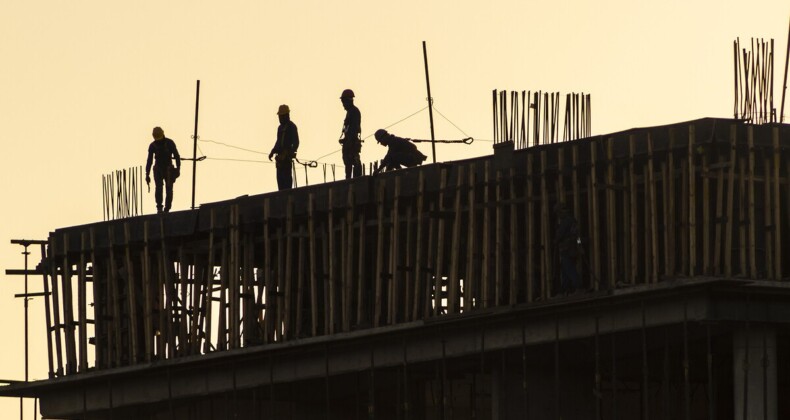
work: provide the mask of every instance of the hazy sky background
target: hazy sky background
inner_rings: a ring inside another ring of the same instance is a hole
[[[534,1],[288,1],[138,1],[125,3],[102,1],[5,1],[0,4],[0,131],[2,142],[0,229],[0,330],[5,344],[0,351],[0,379],[23,379],[23,301],[12,296],[23,291],[23,278],[3,275],[7,268],[23,268],[22,246],[9,244],[10,239],[45,239],[53,229],[98,221],[102,218],[102,174],[144,164],[152,126],[161,125],[185,157],[192,155],[196,79],[201,79],[199,137],[265,153],[258,155],[200,141],[200,154],[211,158],[198,164],[197,204],[276,190],[274,164],[215,160],[224,159],[265,160],[276,136],[278,104],[289,104],[302,139],[298,157],[311,160],[339,150],[338,138],[345,113],[338,98],[344,88],[353,88],[361,112],[363,138],[427,106],[421,41],[427,41],[434,107],[476,141],[472,146],[436,145],[439,162],[491,154],[491,89],[583,92],[592,94],[592,130],[596,134],[707,117],[732,117],[733,99],[733,40],[739,36],[745,46],[750,37],[775,38],[775,98],[779,107],[790,11],[787,0]],[[46,378],[46,357],[42,299],[31,300],[31,379]],[[389,130],[404,137],[430,138],[428,112],[424,111]],[[191,163],[185,162],[182,178],[175,184],[174,212],[190,207]],[[439,115],[435,115],[437,138],[460,138],[466,136]],[[380,158],[387,151],[370,139],[363,145],[362,162]],[[18,418],[18,401],[1,399],[1,418]],[[153,194],[145,195],[145,213],[155,212]],[[339,152],[323,158],[321,162],[342,164]],[[324,180],[318,168],[309,174],[311,184]],[[31,278],[31,291],[41,291],[41,278]],[[31,266],[38,261],[38,248],[32,248]],[[430,146],[421,145],[422,152],[430,156]]]

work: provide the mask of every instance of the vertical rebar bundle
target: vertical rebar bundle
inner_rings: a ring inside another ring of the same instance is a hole
[[[143,183],[144,179],[142,166],[119,170],[117,170],[112,173],[102,176],[103,206],[102,212],[103,216],[103,220],[113,220],[123,218],[138,216],[142,214],[143,198]]]
[[[774,40],[764,41],[766,40],[751,38],[751,49],[741,48],[739,37],[733,42],[734,54],[734,118],[741,119],[757,124],[771,123],[777,121],[773,95],[774,85]]]
[[[564,118],[561,140],[560,133],[559,117],[563,111],[561,105],[561,96],[560,92],[524,91],[514,91],[510,92],[493,90],[493,113],[494,143],[513,142],[516,149],[520,149],[543,144],[549,144],[589,137],[591,133],[591,105],[590,94],[578,93],[570,93],[565,95]],[[508,105],[508,96],[510,96],[510,105]]]

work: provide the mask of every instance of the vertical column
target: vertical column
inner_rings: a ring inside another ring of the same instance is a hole
[[[781,220],[780,215],[781,211],[780,207],[781,203],[780,184],[781,150],[779,144],[779,127],[772,127],[773,163],[773,177],[772,181],[773,193],[773,234],[774,244],[774,279],[778,280],[782,279],[782,259]]]
[[[630,243],[630,249],[631,257],[629,275],[629,280],[631,284],[635,284],[639,275],[638,228],[637,186],[636,182],[635,163],[635,139],[634,135],[629,135],[629,162],[628,166],[629,174],[629,189],[630,211],[629,219]]]
[[[748,219],[748,235],[749,269],[749,278],[756,279],[756,239],[755,192],[755,167],[754,144],[754,126],[750,124],[747,128],[748,154]]]
[[[652,271],[650,280],[654,283],[658,281],[658,268],[659,264],[658,255],[658,242],[657,219],[657,201],[654,175],[653,150],[653,145],[652,134],[648,131],[648,161],[647,166],[648,176],[646,182],[646,187],[649,197],[650,241],[651,239],[650,250],[650,255]]]
[[[55,338],[55,348],[57,359],[56,370],[54,371],[58,376],[62,376],[64,372],[63,367],[62,343],[60,329],[61,329],[60,314],[60,303],[58,283],[58,266],[56,260],[57,252],[57,238],[50,235],[49,242],[50,264],[52,285],[51,292],[54,325],[53,323],[52,327]]]
[[[396,177],[395,182],[393,200],[390,217],[391,221],[390,248],[389,275],[389,300],[389,310],[388,323],[393,324],[398,321],[398,312],[400,297],[401,277],[399,274],[400,250],[400,217],[399,213],[401,185],[401,177]]]
[[[742,328],[734,331],[733,338],[733,379],[734,415],[736,419],[777,419],[778,414],[777,373],[777,354],[776,333],[773,328],[766,326],[755,328],[752,324],[752,328]]]
[[[551,291],[553,279],[553,250],[551,236],[552,225],[549,213],[549,200],[547,180],[548,175],[546,151],[544,147],[540,152],[541,171],[540,172],[541,198],[541,233],[542,263],[541,292],[541,297],[545,300],[551,295]]]
[[[78,274],[78,316],[79,328],[78,332],[79,338],[79,372],[86,372],[88,368],[88,357],[87,350],[88,346],[87,329],[87,304],[86,300],[87,284],[87,279],[86,268],[87,264],[86,257],[88,241],[87,238],[87,232],[83,231],[81,234],[81,246],[79,267]]]
[[[617,213],[615,193],[615,178],[613,148],[614,138],[609,137],[606,141],[607,167],[606,193],[607,221],[608,263],[609,261],[608,274],[608,288],[614,288],[617,280]]]
[[[458,166],[453,213],[452,244],[452,248],[450,273],[448,281],[448,313],[451,314],[458,312],[459,306],[460,271],[459,266],[462,251],[459,246],[461,242],[461,226],[463,215],[461,208],[463,185],[465,180],[464,175],[464,166]]]
[[[68,234],[63,233],[64,242],[62,272],[62,285],[63,308],[65,337],[66,359],[66,374],[76,373],[77,365],[76,346],[73,309],[72,287],[71,276],[71,264],[68,259],[69,247],[69,241]]]
[[[534,254],[535,250],[534,239],[534,217],[533,204],[534,200],[533,195],[533,153],[527,150],[527,157],[526,176],[525,180],[526,184],[526,195],[525,199],[526,217],[525,223],[526,227],[526,279],[525,283],[527,299],[528,303],[534,300],[533,294],[534,290]]]
[[[689,268],[688,275],[692,277],[697,274],[697,238],[696,215],[696,182],[695,149],[695,127],[692,123],[688,129],[688,171],[688,190],[689,198],[688,196],[689,252]]]
[[[381,309],[383,295],[384,255],[384,239],[385,235],[384,218],[384,205],[385,183],[384,178],[377,181],[377,192],[376,196],[377,204],[377,220],[378,236],[377,234],[375,285],[375,296],[373,304],[374,312],[374,327],[380,326],[381,321]]]
[[[151,285],[151,266],[150,255],[149,232],[149,220],[145,220],[143,224],[143,244],[142,267],[142,275],[143,309],[144,313],[143,318],[144,340],[145,352],[145,362],[151,362],[153,354],[153,323],[152,319],[153,315]]]
[[[736,125],[732,124],[729,131],[730,143],[730,150],[728,172],[727,193],[726,216],[724,255],[724,273],[725,277],[732,277],[732,248],[734,224],[733,204],[734,198],[735,174],[736,161],[737,129]]]
[[[467,213],[468,217],[467,230],[467,244],[466,271],[464,276],[463,301],[463,308],[465,312],[473,309],[475,305],[477,296],[477,291],[475,285],[477,278],[475,269],[477,256],[477,238],[476,229],[477,229],[475,208],[476,204],[475,165],[471,164],[469,168],[468,185],[468,209]]]
[[[309,250],[310,295],[311,329],[311,336],[316,336],[318,332],[318,308],[321,306],[318,301],[318,291],[317,287],[318,283],[317,270],[317,242],[315,220],[315,197],[313,193],[310,193],[308,199],[308,230],[309,240],[308,244]]]
[[[411,321],[419,319],[419,315],[422,307],[421,302],[421,294],[424,289],[423,285],[425,282],[424,257],[425,250],[423,245],[424,239],[424,211],[425,189],[425,182],[424,171],[419,171],[418,180],[418,193],[416,207],[416,225],[415,252],[415,260],[414,273],[415,279],[413,296],[412,315]]]

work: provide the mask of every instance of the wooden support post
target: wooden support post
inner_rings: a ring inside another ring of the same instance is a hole
[[[402,318],[404,322],[408,322],[411,318],[413,297],[413,293],[415,288],[415,274],[413,269],[415,244],[414,241],[414,217],[411,204],[406,206],[406,236],[404,252],[405,252],[404,272],[403,276],[404,282],[401,310],[402,308]]]
[[[436,216],[437,204],[435,200],[430,202],[428,209],[429,218],[428,223],[428,244],[425,253],[426,253],[425,260],[427,265],[426,270],[426,274],[428,278],[424,281],[423,288],[423,298],[421,303],[423,304],[421,319],[430,317],[433,313],[433,304],[432,291],[434,287],[434,278],[436,274],[436,270],[431,264],[436,261],[434,259],[436,245],[437,229],[437,218]]]
[[[394,324],[398,322],[398,312],[400,297],[399,289],[401,286],[401,278],[399,275],[399,269],[400,257],[399,253],[400,243],[400,217],[399,212],[401,188],[401,177],[395,177],[395,187],[390,216],[391,221],[390,236],[390,254],[389,269],[388,318],[388,324]]]
[[[111,307],[112,317],[112,344],[109,348],[114,352],[114,366],[117,367],[121,365],[121,347],[122,343],[121,336],[121,315],[119,306],[121,302],[118,289],[119,285],[118,266],[116,260],[114,248],[115,242],[114,230],[112,225],[108,225],[109,250],[110,256],[110,262],[108,280],[109,280],[108,295],[108,301]],[[59,322],[56,318],[56,324]]]
[[[145,361],[148,362],[152,361],[154,350],[154,345],[153,341],[154,337],[153,328],[153,312],[151,286],[151,266],[149,236],[149,228],[150,224],[149,220],[145,220],[143,224],[143,241],[142,270],[141,277],[142,281],[143,303],[143,322],[145,355]]]
[[[772,215],[771,192],[772,194],[771,181],[771,157],[766,154],[763,165],[764,171],[763,183],[764,191],[764,211],[765,241],[764,245],[765,253],[765,278],[772,280],[778,280],[773,278],[774,274],[773,245],[773,234],[774,229]]]
[[[62,274],[62,289],[65,339],[66,359],[66,374],[75,373],[77,368],[76,342],[75,333],[75,325],[73,311],[72,285],[71,278],[72,274],[71,265],[68,258],[69,248],[68,234],[64,234],[64,244]]]
[[[754,126],[750,124],[747,128],[747,138],[749,151],[748,156],[748,168],[749,172],[748,177],[748,222],[749,278],[754,279],[757,277],[756,255],[756,227],[755,204],[755,171],[754,136]]]
[[[370,280],[366,254],[367,250],[366,241],[367,237],[366,232],[367,218],[367,213],[363,205],[361,211],[357,211],[359,221],[358,240],[359,245],[358,249],[357,286],[357,324],[362,324],[365,320],[365,309],[367,308],[369,296],[365,291]],[[408,313],[403,316],[408,316]]]
[[[518,227],[518,218],[515,181],[515,168],[509,169],[509,179],[510,189],[509,193],[510,205],[509,240],[510,244],[510,260],[509,265],[510,269],[508,281],[509,283],[509,298],[508,303],[511,305],[518,303],[519,291],[519,262],[518,249],[520,234]],[[456,212],[457,217],[460,217],[460,207]],[[456,240],[454,243],[458,243]]]
[[[696,214],[696,176],[695,153],[695,124],[690,124],[688,130],[688,155],[687,159],[688,167],[688,208],[689,256],[689,267],[688,275],[693,278],[697,273],[697,237]]]
[[[535,230],[534,217],[534,213],[533,178],[534,169],[533,160],[533,154],[529,150],[526,157],[527,162],[525,183],[526,181],[526,195],[525,199],[526,215],[525,225],[526,227],[526,279],[525,283],[527,299],[527,302],[532,302],[534,299],[533,294],[535,289],[534,280],[534,257],[535,251],[534,234]]]
[[[617,281],[617,215],[615,191],[615,174],[613,148],[614,138],[609,137],[606,141],[607,167],[606,191],[607,225],[608,260],[609,264],[608,271],[608,288],[613,289]]]
[[[354,184],[349,185],[347,197],[345,236],[344,254],[345,253],[343,284],[343,331],[350,331],[352,319],[354,311],[353,302],[354,274],[356,267],[354,267],[354,230],[355,214],[354,207],[355,203]]]
[[[78,316],[79,328],[78,332],[79,340],[79,372],[86,372],[88,368],[88,355],[87,318],[87,278],[86,269],[87,264],[86,257],[88,241],[87,232],[83,231],[81,234],[81,243],[80,258],[78,274]]]
[[[292,337],[297,338],[301,337],[304,331],[303,322],[304,303],[306,294],[305,285],[305,271],[307,263],[305,256],[306,235],[305,226],[300,224],[297,243],[298,250],[297,255],[297,270],[296,285],[295,289],[296,293],[296,299],[295,303],[296,307],[296,315],[295,325],[291,330]]]
[[[54,331],[55,340],[55,348],[57,360],[55,373],[59,376],[64,374],[63,366],[62,342],[61,338],[60,303],[58,281],[58,272],[56,259],[57,253],[57,238],[50,236],[49,240],[51,280],[52,282],[51,293],[54,325],[51,327]]]
[[[781,220],[780,216],[781,212],[780,177],[781,157],[781,153],[779,137],[779,127],[775,126],[771,129],[772,134],[773,156],[773,178],[772,182],[773,192],[773,213],[774,265],[774,279],[778,281],[782,280],[782,253]],[[787,177],[788,185],[790,185],[790,177]],[[790,212],[790,207],[786,211]]]
[[[740,248],[740,275],[749,277],[748,262],[747,254],[748,255],[747,229],[748,219],[747,221],[748,203],[748,198],[746,176],[747,163],[743,157],[739,157],[739,226]]]
[[[667,180],[668,184],[666,189],[667,193],[666,199],[668,212],[666,229],[668,233],[667,237],[669,253],[668,258],[668,264],[665,270],[668,275],[673,276],[677,273],[676,256],[677,255],[676,244],[677,225],[676,220],[675,183],[674,151],[675,141],[675,130],[670,128],[667,159]]]
[[[650,254],[652,271],[650,280],[654,283],[658,283],[658,270],[659,262],[658,249],[657,210],[657,196],[654,176],[653,145],[652,134],[648,131],[648,164],[647,162],[648,176],[646,182],[646,187],[649,194],[649,201],[650,237],[651,242],[650,247]]]
[[[433,315],[436,316],[443,313],[442,309],[443,307],[442,303],[444,294],[442,289],[445,273],[444,264],[445,228],[446,222],[444,200],[447,193],[447,188],[448,168],[443,166],[440,170],[440,182],[438,200],[438,229],[436,253],[436,261],[434,269],[434,288]]]
[[[208,253],[208,263],[206,275],[206,289],[204,294],[205,322],[205,341],[202,352],[207,353],[211,350],[212,344],[212,329],[213,319],[212,315],[213,303],[214,277],[215,253],[216,251],[214,246],[215,240],[215,233],[216,213],[214,207],[209,210],[210,215]],[[266,224],[266,220],[264,217],[264,224]],[[265,273],[266,277],[268,277],[268,273]],[[161,290],[158,292],[161,294]]]
[[[228,307],[227,303],[228,299],[229,284],[229,259],[228,244],[229,240],[227,237],[222,239],[220,263],[220,296],[218,308],[219,309],[217,331],[218,336],[217,343],[217,350],[228,350]],[[170,300],[168,297],[168,307]],[[274,324],[278,326],[280,324]]]
[[[161,249],[157,259],[157,267],[156,284],[155,289],[157,310],[159,314],[158,324],[158,328],[155,333],[156,339],[156,350],[157,358],[162,359],[166,359],[166,353],[167,321],[165,288],[164,273],[165,269]]]
[[[637,198],[637,188],[635,168],[635,135],[629,135],[629,161],[628,168],[630,212],[629,218],[630,246],[631,257],[629,275],[629,282],[634,285],[637,281],[639,268],[638,227]]]
[[[652,224],[651,213],[650,174],[650,168],[648,164],[649,158],[643,166],[644,203],[643,210],[644,234],[644,282],[647,284],[652,281],[653,266],[652,249]]]
[[[475,208],[476,204],[475,197],[476,184],[475,171],[475,165],[471,164],[469,168],[468,183],[468,209],[467,213],[468,221],[466,228],[467,232],[466,269],[464,277],[463,298],[463,311],[471,311],[475,306],[477,296],[477,290],[475,286],[477,279],[475,267],[477,258],[477,236],[476,232],[477,228]]]
[[[285,315],[284,311],[285,303],[284,301],[285,295],[284,273],[286,272],[286,239],[284,226],[280,225],[276,231],[277,242],[276,263],[276,272],[274,276],[275,286],[275,299],[274,297],[275,306],[274,310],[275,314],[275,337],[276,341],[283,341],[286,339]]]
[[[265,306],[263,318],[264,336],[264,343],[269,343],[273,340],[276,314],[275,313],[276,304],[274,302],[276,299],[272,261],[271,261],[273,246],[270,233],[271,215],[270,203],[269,199],[264,198],[263,205],[263,242],[264,264],[263,268],[264,290],[262,293],[264,300],[263,305]]]
[[[126,281],[126,289],[128,309],[128,323],[129,327],[128,331],[129,349],[129,364],[136,364],[138,360],[137,349],[138,351],[137,340],[138,335],[137,333],[138,327],[136,287],[135,280],[134,263],[131,256],[130,233],[129,222],[123,223],[124,233],[124,249],[125,255]]]
[[[283,310],[283,315],[281,319],[283,323],[283,338],[287,339],[292,337],[293,311],[293,301],[294,297],[293,288],[293,272],[294,248],[293,239],[294,235],[293,216],[294,207],[293,198],[293,194],[289,194],[287,202],[286,215],[285,238],[285,255],[281,255],[277,258],[284,259],[285,264],[284,273],[280,273],[284,278],[284,288],[283,295],[284,299]]]
[[[712,275],[711,264],[711,246],[710,242],[711,232],[710,207],[711,203],[710,188],[711,176],[710,176],[708,160],[708,151],[704,150],[701,157],[702,173],[700,177],[702,184],[702,224],[701,228],[702,232],[702,271],[704,275],[708,276]],[[703,147],[711,147],[709,144]]]
[[[491,234],[490,221],[491,217],[490,204],[490,161],[486,160],[484,166],[484,182],[483,209],[483,237],[482,246],[481,291],[482,308],[487,308],[492,304],[489,298],[490,268],[491,263],[490,241]]]
[[[712,266],[713,264],[713,274],[717,276],[722,275],[722,253],[723,231],[726,224],[724,220],[723,210],[724,202],[724,180],[725,166],[720,166],[717,172],[716,195],[715,224],[715,231],[713,257]],[[717,151],[717,164],[722,165],[721,154]],[[733,162],[727,162],[727,166],[733,165]],[[727,252],[732,252],[728,248]]]
[[[541,244],[542,254],[541,298],[545,300],[550,296],[554,279],[553,275],[554,249],[551,237],[552,225],[549,213],[549,196],[547,178],[548,178],[547,163],[547,153],[544,147],[540,152],[540,159],[541,167],[540,174],[541,196]]]
[[[594,290],[598,291],[600,287],[599,282],[601,278],[600,267],[600,238],[598,196],[598,192],[599,186],[597,180],[597,146],[595,140],[590,141],[591,162],[589,190],[591,213],[591,232],[590,247],[592,252],[591,270],[594,279]]]
[[[728,171],[727,192],[725,238],[724,251],[724,276],[728,278],[732,276],[732,249],[734,222],[733,206],[734,196],[736,159],[737,133],[737,126],[732,124],[729,131],[730,143],[730,150]]]
[[[329,324],[328,333],[332,335],[335,331],[337,321],[336,318],[337,311],[336,304],[337,269],[336,264],[337,239],[335,235],[334,210],[334,190],[330,187],[328,191],[328,220],[327,218],[328,234],[328,284],[325,288],[328,294],[328,320]]]
[[[311,336],[317,336],[318,332],[318,309],[322,306],[318,301],[318,297],[317,254],[317,238],[315,220],[315,194],[310,192],[308,200],[308,210],[309,260],[310,288]]]
[[[461,255],[461,250],[459,245],[461,244],[461,227],[463,216],[461,206],[463,190],[463,186],[465,179],[463,166],[458,166],[453,213],[453,221],[451,249],[451,261],[450,274],[448,280],[448,290],[447,305],[449,314],[453,314],[459,312],[459,291],[461,279],[459,266]]]
[[[377,235],[375,283],[375,297],[372,303],[374,312],[373,322],[374,328],[381,325],[383,291],[384,263],[384,240],[385,236],[384,217],[384,209],[385,179],[380,179],[377,183],[377,192],[376,196],[377,204],[377,224],[378,230]]]
[[[496,211],[495,240],[495,277],[494,300],[493,306],[499,306],[503,299],[504,285],[503,275],[504,257],[504,238],[505,234],[504,227],[504,210],[503,175],[501,170],[497,170],[496,175],[496,201],[495,199]]]
[[[107,335],[105,323],[106,315],[106,304],[102,305],[102,293],[101,284],[106,286],[107,280],[101,280],[101,271],[96,254],[95,226],[89,227],[89,241],[92,269],[93,311],[94,311],[95,359],[94,366],[98,369],[103,369],[108,367],[106,356],[106,337]],[[44,289],[45,297],[45,307],[47,327],[47,334],[48,350],[50,373],[52,372],[52,360],[50,331],[51,327],[50,316],[49,299],[45,296],[49,291],[46,280],[46,273],[45,275]],[[42,257],[45,253],[45,249],[42,245]]]
[[[172,316],[174,310],[173,305],[175,298],[174,294],[175,290],[173,282],[173,266],[168,253],[164,225],[164,218],[160,218],[161,255],[166,295],[165,313],[168,317],[162,327],[166,339],[167,347],[167,356],[172,359],[175,355],[175,336],[172,324],[169,317]]]
[[[580,191],[579,174],[579,161],[578,150],[579,146],[577,141],[571,146],[572,158],[572,166],[571,170],[572,176],[572,186],[573,200],[572,205],[574,217],[579,224],[581,220],[581,210],[580,208],[582,199]],[[577,272],[581,274],[586,268],[584,265],[584,256],[577,259]],[[579,239],[581,239],[582,235],[580,230],[579,235]],[[590,279],[590,287],[594,281]]]
[[[682,181],[681,188],[681,219],[680,223],[681,227],[680,241],[681,255],[681,273],[687,277],[690,273],[689,269],[690,265],[689,256],[690,258],[690,230],[689,217],[690,213],[689,208],[689,185],[690,187],[688,156],[681,158],[681,175]]]
[[[187,341],[187,329],[188,325],[187,316],[187,296],[188,286],[189,266],[183,244],[179,244],[178,251],[179,282],[178,289],[176,296],[178,300],[178,342],[178,354],[181,356],[186,355],[188,350]]]
[[[238,204],[231,205],[231,219],[230,223],[231,227],[229,266],[228,293],[228,305],[230,314],[228,330],[229,336],[229,349],[241,348],[240,337],[240,261],[241,257],[240,252],[240,223],[239,208]],[[286,276],[290,276],[290,271],[286,268]]]
[[[418,175],[418,193],[416,207],[416,225],[415,252],[415,262],[414,266],[415,282],[413,296],[412,314],[411,321],[420,319],[420,313],[422,309],[422,293],[425,289],[424,285],[426,281],[424,262],[425,249],[423,244],[424,240],[424,225],[425,180],[424,171],[420,171]]]

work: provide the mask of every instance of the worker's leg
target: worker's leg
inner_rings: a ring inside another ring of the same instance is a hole
[[[291,171],[292,167],[290,160],[286,162],[282,162],[277,164],[277,175],[278,189],[280,190],[291,189],[293,184],[292,173]]]
[[[352,176],[354,163],[354,159],[353,152],[345,148],[344,147],[343,152],[343,160],[345,168],[345,179],[350,179]]]
[[[155,195],[156,207],[158,213],[162,212],[163,190],[164,176],[163,171],[154,168]]]
[[[164,208],[164,212],[168,212],[171,208],[173,197],[173,181],[172,177],[165,177],[164,183],[166,195]]]
[[[356,153],[353,160],[353,175],[354,177],[358,177],[362,175],[362,166],[360,158],[359,153]]]

